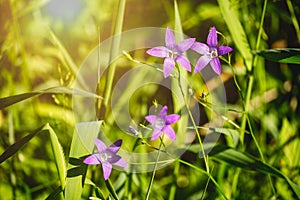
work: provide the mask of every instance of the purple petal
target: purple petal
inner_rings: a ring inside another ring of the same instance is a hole
[[[221,72],[221,66],[220,61],[218,57],[214,58],[210,61],[211,66],[215,72],[219,75]]]
[[[151,49],[149,49],[146,53],[152,56],[161,57],[163,58],[168,57],[169,51],[166,47],[160,46],[159,47],[155,47]]]
[[[217,46],[218,55],[223,55],[228,53],[232,51],[232,48],[227,46],[219,46],[218,48]]]
[[[206,44],[198,42],[196,42],[192,45],[191,49],[192,49],[202,55],[205,55],[209,53],[209,48]]]
[[[169,139],[175,140],[176,138],[175,132],[174,131],[172,127],[170,126],[165,126],[163,130],[161,131],[163,132],[169,137],[171,138]]]
[[[195,67],[194,72],[195,73],[197,73],[201,71],[211,60],[210,56],[203,55],[205,56],[201,56],[198,60]]]
[[[128,166],[126,162],[123,158],[121,158],[116,162],[114,163],[115,165],[125,168],[129,167]]]
[[[159,114],[159,117],[165,118],[167,115],[168,107],[166,106],[164,106],[161,110]]]
[[[191,70],[191,66],[189,61],[184,55],[180,55],[176,57],[175,61],[177,62],[188,71],[190,72]]]
[[[108,162],[103,162],[102,164],[103,176],[106,181],[109,177],[111,173],[112,169],[112,165]]]
[[[191,47],[194,43],[195,42],[195,38],[191,38],[183,40],[177,45],[177,47],[181,54],[182,53],[186,51],[190,48],[191,48]]]
[[[150,123],[153,124],[155,124],[157,116],[153,115],[149,115],[144,118]]]
[[[166,47],[171,50],[174,49],[174,48],[176,44],[176,42],[175,37],[173,33],[169,27],[168,26],[166,30],[165,43],[166,43]]]
[[[162,134],[161,129],[154,129],[153,135],[152,135],[151,139],[152,141],[157,139],[157,137],[158,139],[161,134]]]
[[[164,77],[167,78],[171,73],[175,65],[175,63],[173,59],[168,57],[166,57],[164,61]]]
[[[216,29],[215,27],[212,27],[208,35],[207,39],[207,43],[209,47],[216,47],[218,42],[217,34]]]
[[[107,147],[100,139],[96,138],[95,137],[94,142],[97,148],[99,153],[104,152],[107,148]]]
[[[109,148],[108,146],[108,150],[114,153],[117,153],[119,150],[122,144],[122,140],[118,140],[111,145],[110,146]]]
[[[97,157],[98,154],[93,154],[91,155],[86,158],[85,158],[83,162],[86,164],[91,165],[95,165],[100,164],[100,162],[98,158]]]
[[[172,115],[168,115],[166,118],[166,125],[168,125],[172,124],[176,122],[180,119],[180,115],[176,114],[170,114]]]

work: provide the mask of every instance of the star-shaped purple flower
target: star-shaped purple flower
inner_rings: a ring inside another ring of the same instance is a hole
[[[164,76],[165,78],[169,76],[172,71],[174,67],[176,62],[178,63],[188,71],[191,71],[191,66],[189,61],[186,56],[182,54],[189,49],[194,44],[195,40],[195,38],[191,38],[183,40],[177,44],[176,43],[175,37],[172,31],[168,28],[166,30],[165,42],[166,46],[161,46],[155,47],[147,51],[148,54],[154,56],[164,58]]]
[[[95,137],[94,142],[98,150],[98,153],[93,154],[87,157],[83,162],[86,164],[91,165],[95,165],[100,164],[102,165],[103,175],[106,181],[109,177],[111,173],[112,169],[112,164],[117,165],[124,168],[127,168],[127,164],[124,159],[117,155],[116,154],[119,150],[121,146],[122,142],[122,140],[118,140],[108,147],[100,140],[96,138]]]
[[[168,107],[166,106],[164,106],[160,112],[158,116],[154,115],[149,115],[144,118],[155,127],[154,128],[153,134],[151,140],[156,140],[163,132],[173,140],[177,139],[175,133],[173,129],[170,125],[176,122],[180,119],[180,115],[176,114],[173,114],[167,115]]]
[[[207,44],[202,43],[198,42],[195,42],[191,48],[203,56],[200,57],[197,62],[194,71],[194,73],[199,73],[197,72],[201,71],[209,62],[215,72],[219,75],[221,72],[221,66],[219,58],[219,56],[226,54],[232,51],[232,48],[227,46],[217,46],[218,42],[218,38],[217,34],[216,29],[215,27],[212,27],[208,35],[207,40]]]

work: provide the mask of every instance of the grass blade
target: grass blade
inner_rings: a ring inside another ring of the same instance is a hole
[[[22,101],[28,99],[37,95],[46,94],[53,94],[51,93],[60,94],[65,94],[78,95],[86,97],[94,98],[98,98],[102,99],[103,98],[95,94],[83,90],[68,88],[69,87],[56,86],[58,87],[53,87],[38,91],[31,92],[20,94],[2,98],[0,98],[0,109],[10,106],[14,104]]]
[[[24,137],[18,141],[7,148],[0,156],[0,164],[12,156],[16,153],[35,136],[39,133],[41,132],[45,132],[46,130],[44,128],[45,126],[43,125],[32,133]]]
[[[225,147],[221,152],[216,154],[214,157],[218,159],[228,163],[235,166],[240,167],[244,169],[260,172],[266,174],[270,174],[270,175],[285,179],[294,193],[297,197],[298,198],[300,198],[300,187],[294,183],[286,176],[280,171],[277,169],[265,163],[246,153],[241,152],[234,149],[233,148]]]
[[[113,61],[119,54],[120,45],[121,41],[121,37],[119,36],[112,38],[111,50],[110,53],[109,64],[112,64],[109,66],[108,75],[108,76],[104,98],[104,105],[107,106],[110,98],[112,86],[113,81],[116,68],[116,62],[113,62]],[[120,0],[119,3],[119,5],[117,17],[115,25],[114,35],[120,35],[122,31],[124,16],[125,10],[126,0]]]
[[[78,158],[79,158],[88,154],[92,153],[92,152],[94,148],[94,142],[93,144],[94,139],[98,136],[102,122],[103,121],[95,121],[93,122],[86,122],[78,123],[74,132],[72,141],[71,146],[69,157]],[[71,177],[67,177],[66,179],[65,194],[65,199],[70,199],[74,200],[81,199],[82,188],[82,184],[83,184],[85,179],[84,175],[80,175],[82,176]],[[73,165],[69,164],[68,166],[68,170],[74,168]]]
[[[241,54],[244,60],[246,67],[248,71],[251,71],[252,67],[252,61],[253,57],[247,38],[246,34],[241,24],[237,15],[236,14],[236,10],[234,10],[232,5],[230,4],[229,0],[218,0],[218,2],[223,18],[225,21],[229,30],[235,45]]]
[[[300,49],[298,48],[283,48],[281,49],[271,49],[259,51],[255,51],[255,53],[263,57],[268,60],[275,62],[287,63],[296,64],[300,64]]]
[[[56,134],[49,124],[46,124],[46,130],[47,128],[49,132],[52,149],[53,152],[58,173],[62,188],[63,190],[65,186],[66,172],[66,166],[64,153],[61,145],[56,135]]]

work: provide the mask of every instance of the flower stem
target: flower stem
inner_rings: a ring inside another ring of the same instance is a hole
[[[201,150],[205,165],[207,173],[209,173],[210,169],[209,171],[208,156],[205,155],[205,153],[203,145],[200,134],[199,132],[196,124],[192,114],[189,108],[188,103],[187,103],[185,98],[184,98],[184,102],[190,118],[193,126],[196,132],[196,133],[199,143]],[[178,83],[182,96],[184,97],[184,93],[181,85],[180,76],[181,78],[180,70],[176,64],[178,72]]]
[[[161,151],[160,151],[163,144],[163,137],[164,136],[160,137],[160,141],[161,140],[157,155],[156,160],[153,171],[150,181],[147,191],[145,200],[148,200],[150,196],[151,191],[153,184],[156,172],[157,166],[157,165]]]

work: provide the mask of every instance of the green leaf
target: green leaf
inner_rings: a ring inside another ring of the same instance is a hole
[[[65,181],[67,173],[66,170],[65,156],[64,155],[63,150],[54,130],[51,128],[49,124],[48,125],[47,123],[45,128],[49,131],[51,144],[53,152],[58,173],[62,188],[66,187],[65,186]]]
[[[20,94],[2,98],[0,98],[0,109],[2,109],[9,106],[22,101],[28,99],[37,95],[44,94],[65,94],[78,95],[86,97],[94,98],[98,98],[102,99],[103,98],[95,94],[81,90],[58,86],[59,87],[53,87],[38,91],[31,92]]]
[[[241,24],[237,15],[236,14],[236,10],[232,9],[235,7],[228,1],[230,0],[218,0],[218,2],[221,12],[222,16],[226,23],[231,35],[236,47],[241,54],[245,62],[246,67],[250,72],[252,68],[252,62],[253,56],[251,52],[250,46],[248,42],[246,34]]]
[[[69,169],[68,169],[67,173],[67,177],[74,177],[78,176],[83,175],[86,173],[87,169],[87,165],[86,165],[82,163],[82,165],[80,166]]]
[[[269,165],[246,153],[241,152],[236,150],[232,148],[221,146],[222,149],[223,150],[213,156],[219,160],[223,161],[235,166],[240,167],[244,169],[260,172],[265,174],[269,174],[277,177],[285,179],[297,197],[300,198],[300,187],[294,183],[286,176],[280,171],[277,169]]]
[[[27,143],[36,135],[41,132],[47,132],[44,129],[45,126],[43,125],[32,133],[24,137],[12,145],[7,148],[0,156],[0,164],[12,156],[18,151]]]
[[[98,135],[100,131],[100,127],[102,123],[102,121],[95,121],[91,122],[86,122],[78,123],[74,132],[70,150],[69,158],[79,158],[88,154],[91,154],[94,148],[94,140]],[[72,177],[67,177],[66,181],[65,194],[65,199],[80,200],[82,191],[82,186],[85,180],[85,172],[83,175]],[[68,170],[72,169],[73,165],[69,164],[68,166]]]
[[[284,48],[280,49],[271,49],[259,51],[257,51],[253,52],[263,57],[268,60],[275,62],[287,63],[296,64],[300,64],[300,49],[298,48]]]
[[[60,186],[54,190],[46,199],[47,200],[56,200],[61,199],[61,194],[63,190],[61,186]]]

